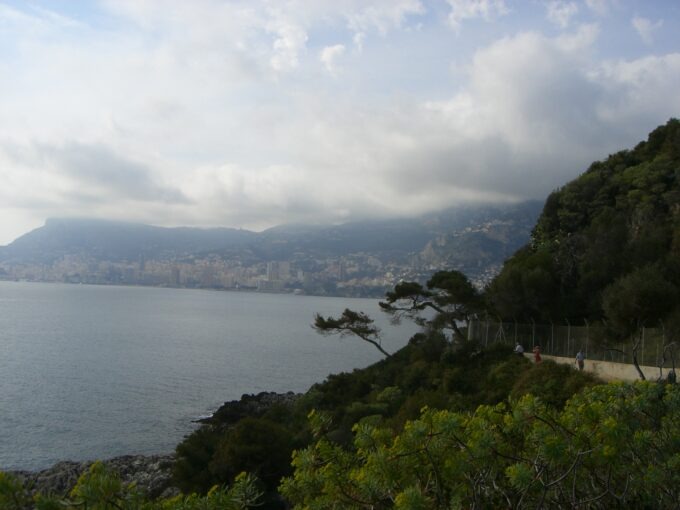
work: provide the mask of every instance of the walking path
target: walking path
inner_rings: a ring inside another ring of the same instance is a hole
[[[632,382],[640,379],[635,367],[631,364],[594,360],[590,360],[586,359],[584,370],[593,374],[605,381],[625,381]],[[551,360],[557,363],[570,365],[576,367],[574,358],[559,357],[541,354],[541,357],[545,360]],[[647,379],[653,381],[658,379],[660,374],[658,367],[644,366],[640,366]],[[664,367],[663,372],[663,377],[666,377],[670,369]],[[525,353],[525,357],[533,360],[533,354],[529,353]]]

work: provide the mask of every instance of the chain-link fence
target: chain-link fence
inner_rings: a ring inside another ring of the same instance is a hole
[[[582,350],[587,359],[627,363],[632,363],[633,345],[639,340],[638,359],[639,365],[672,367],[671,355],[679,356],[675,344],[671,344],[665,333],[663,328],[642,328],[636,338],[631,338],[626,342],[613,342],[606,337],[604,326],[600,323],[590,323],[586,321],[576,324],[565,321],[561,323],[546,324],[507,322],[499,322],[488,319],[471,320],[468,329],[468,339],[477,341],[486,346],[499,342],[514,346],[518,341],[528,353],[536,346],[540,346],[542,354],[574,358],[578,351]]]

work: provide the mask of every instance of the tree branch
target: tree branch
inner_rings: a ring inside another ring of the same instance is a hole
[[[374,321],[366,314],[362,312],[356,312],[346,308],[339,318],[328,317],[326,318],[316,313],[314,322],[311,327],[319,333],[325,335],[340,334],[341,336],[354,335],[369,343],[387,357],[392,355],[382,348],[380,341],[380,329],[374,325]]]

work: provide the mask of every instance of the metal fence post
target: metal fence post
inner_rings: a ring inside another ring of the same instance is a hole
[[[552,320],[553,319],[550,320],[551,326],[551,354],[554,355],[555,355],[555,351],[554,332],[554,324]]]
[[[657,339],[657,365],[660,365],[661,363],[662,358],[664,354],[663,350],[664,348],[666,339],[665,338],[665,326],[663,322],[664,321],[660,321],[662,332],[661,340],[662,344],[661,348],[662,350],[661,357],[659,354],[659,342]]]
[[[570,333],[570,328],[571,326],[569,321],[568,318],[565,318],[568,327],[567,328],[567,336],[566,355],[569,356],[571,351],[570,350],[570,344],[571,340]]]
[[[645,340],[645,329],[646,329],[643,325],[642,330],[641,348],[640,359],[640,365],[644,365],[644,360]]]
[[[586,339],[585,354],[584,352],[586,359],[588,356],[589,334],[589,323],[587,319],[584,319],[584,320],[586,327]]]

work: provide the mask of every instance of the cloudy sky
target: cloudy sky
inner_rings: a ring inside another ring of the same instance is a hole
[[[43,223],[45,218],[73,216],[123,219],[160,225],[231,226],[257,230],[285,222],[340,222],[357,219],[418,214],[468,201],[509,201],[540,197],[584,171],[590,162],[643,140],[651,129],[680,113],[680,3],[675,0],[123,0],[0,0],[0,245]]]

